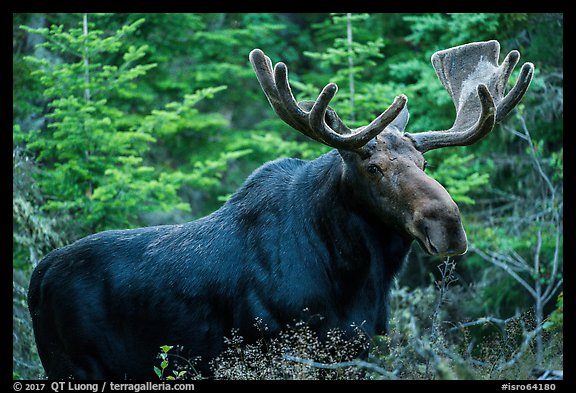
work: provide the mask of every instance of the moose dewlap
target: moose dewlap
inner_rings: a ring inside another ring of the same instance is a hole
[[[262,336],[253,324],[257,318],[268,327],[266,334],[275,335],[293,321],[307,320],[320,337],[335,328],[353,334],[351,326],[360,324],[368,335],[386,333],[389,288],[415,239],[428,254],[443,256],[464,254],[468,244],[457,205],[443,187],[425,173],[424,153],[432,149],[473,144],[484,137],[517,105],[531,82],[534,66],[526,62],[514,87],[505,95],[506,84],[520,56],[513,50],[498,64],[500,48],[497,40],[463,45],[435,53],[431,59],[439,79],[453,99],[457,112],[454,124],[449,130],[406,133],[408,119],[407,98],[402,94],[370,124],[354,129],[348,128],[328,104],[337,92],[337,86],[330,82],[315,101],[296,102],[289,86],[286,64],[275,64],[259,49],[251,51],[249,58],[261,86],[275,113],[292,128],[334,149],[314,160],[281,159],[267,163],[252,173],[238,191],[219,209],[205,218],[183,224],[100,232],[49,253],[36,267],[31,280],[28,300],[40,359],[50,379],[152,379],[160,345],[177,345],[183,358],[201,357],[199,371],[209,374],[209,362],[224,349],[224,337],[234,329],[249,342]]]

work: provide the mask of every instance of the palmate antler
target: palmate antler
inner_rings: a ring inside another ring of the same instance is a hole
[[[288,80],[286,65],[281,62],[276,64],[273,71],[271,60],[259,49],[255,49],[250,53],[249,58],[261,86],[272,107],[281,119],[291,126],[309,137],[334,148],[352,150],[363,146],[380,133],[397,117],[405,106],[407,100],[404,95],[398,96],[389,108],[368,125],[354,129],[349,129],[341,120],[333,109],[327,106],[338,90],[336,83],[330,83],[323,89],[316,101],[302,101],[297,103],[291,91]]]
[[[432,62],[438,77],[451,96],[455,105],[457,114],[454,124],[449,130],[441,131],[429,131],[413,134],[405,133],[412,138],[418,150],[422,152],[438,148],[450,146],[460,146],[473,144],[485,136],[493,129],[495,124],[504,118],[519,102],[528,88],[533,76],[534,70],[533,64],[527,62],[523,65],[518,79],[515,85],[505,97],[504,91],[509,78],[520,57],[519,51],[513,50],[507,55],[502,64],[498,65],[500,46],[496,40],[485,42],[471,43],[437,52],[432,57]]]
[[[519,51],[513,50],[507,55],[502,64],[498,65],[500,46],[496,40],[484,42],[471,43],[436,52],[432,57],[432,62],[438,77],[451,96],[455,105],[457,114],[453,126],[447,130],[404,134],[412,139],[417,149],[423,153],[430,150],[450,146],[461,146],[473,144],[491,132],[495,124],[504,118],[520,101],[530,84],[534,71],[534,65],[528,62],[523,65],[517,82],[508,94],[504,96],[504,91],[509,78],[520,57]],[[324,88],[316,101],[306,101],[296,102],[289,86],[286,64],[279,62],[273,69],[271,60],[259,49],[254,49],[249,57],[260,84],[271,105],[280,118],[295,129],[322,143],[335,148],[349,150],[359,149],[380,133],[400,115],[408,99],[403,95],[397,96],[389,108],[368,125],[350,130],[342,121],[333,109],[327,106],[338,90],[335,83],[330,83]]]

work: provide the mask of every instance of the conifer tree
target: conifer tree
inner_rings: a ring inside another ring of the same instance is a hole
[[[45,40],[37,45],[53,56],[28,56],[26,60],[34,70],[31,75],[43,86],[47,109],[45,126],[23,132],[19,127],[15,128],[15,142],[23,144],[41,168],[35,176],[44,198],[43,211],[53,216],[68,215],[74,218],[74,233],[78,236],[106,229],[141,225],[140,215],[148,211],[189,210],[189,206],[181,201],[178,191],[182,184],[206,181],[217,178],[216,166],[222,171],[222,162],[207,167],[200,162],[194,172],[186,174],[178,170],[166,171],[166,167],[159,170],[145,162],[152,144],[167,131],[171,120],[178,119],[180,123],[198,121],[224,123],[220,115],[212,114],[208,119],[193,108],[198,102],[219,92],[224,86],[207,88],[185,96],[182,102],[169,103],[163,110],[153,110],[146,117],[130,110],[130,106],[140,104],[137,80],[157,65],[145,62],[148,46],[131,46],[129,37],[135,34],[145,20],[141,19],[125,25],[112,33],[99,30],[87,15],[82,15],[77,27],[66,29],[61,25],[47,28],[33,28],[22,26],[25,31],[43,36]],[[172,130],[178,131],[179,127],[172,125]],[[108,59],[122,59],[113,63]]]

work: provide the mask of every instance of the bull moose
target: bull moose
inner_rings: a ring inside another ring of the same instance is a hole
[[[248,55],[259,82],[274,111],[288,125],[333,150],[313,160],[281,159],[266,163],[251,174],[235,194],[220,209],[205,217],[188,223],[95,233],[48,254],[37,266],[31,278],[28,301],[39,355],[49,379],[154,379],[153,369],[160,345],[180,345],[185,356],[201,356],[200,371],[209,371],[208,361],[218,355],[224,347],[224,338],[235,328],[247,341],[256,339],[254,320],[260,318],[272,336],[294,321],[305,318],[304,312],[323,316],[312,327],[321,336],[334,327],[349,332],[352,324],[361,325],[369,336],[387,332],[388,299],[391,283],[403,263],[415,239],[428,254],[440,256],[460,255],[467,251],[467,240],[458,207],[446,190],[426,173],[423,152],[444,147],[470,145],[485,137],[521,100],[531,81],[535,66],[525,62],[514,87],[505,95],[506,84],[521,55],[514,49],[499,64],[500,44],[495,40],[462,45],[437,52],[431,58],[437,76],[452,97],[457,117],[449,130],[410,133],[405,131],[409,117],[405,95],[397,96],[389,108],[368,125],[350,130],[328,104],[338,90],[334,82],[325,86],[316,101],[295,102],[283,62],[275,65],[259,48]]]

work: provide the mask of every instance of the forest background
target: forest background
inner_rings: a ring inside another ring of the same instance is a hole
[[[336,82],[341,89],[331,104],[350,127],[364,125],[388,107],[398,93],[408,95],[411,132],[450,128],[456,115],[453,104],[434,73],[429,57],[436,51],[469,42],[497,39],[502,47],[501,60],[510,50],[519,49],[523,61],[533,62],[536,70],[532,85],[518,108],[480,144],[427,152],[428,173],[444,185],[459,205],[470,243],[468,254],[447,261],[428,256],[415,244],[406,268],[397,280],[392,296],[391,334],[375,338],[367,378],[434,379],[447,378],[530,379],[563,367],[563,14],[506,13],[434,14],[221,13],[203,14],[13,14],[13,378],[36,379],[44,376],[36,351],[25,299],[31,270],[48,251],[101,230],[186,222],[213,212],[264,162],[283,157],[313,159],[329,149],[303,136],[278,120],[263,94],[247,58],[253,48],[260,48],[274,61],[287,63],[296,99],[315,99],[327,82]],[[273,378],[279,376],[246,371],[241,358],[228,360],[228,375],[222,370],[221,378]],[[308,370],[322,369],[320,359],[308,359]],[[303,362],[285,364],[301,366],[293,378],[319,375],[302,372]],[[345,373],[334,373],[334,377],[352,377]]]

